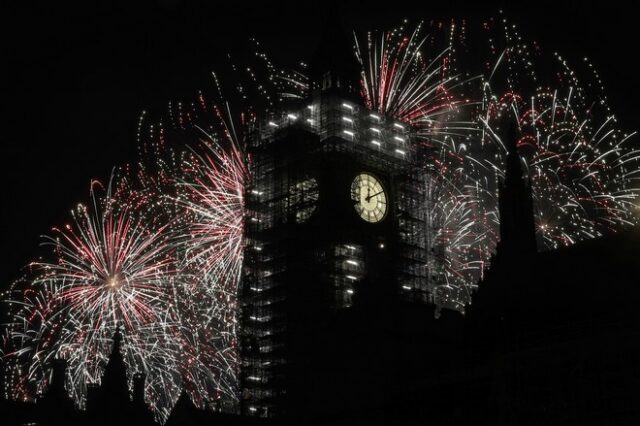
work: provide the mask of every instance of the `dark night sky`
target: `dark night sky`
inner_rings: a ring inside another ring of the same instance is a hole
[[[235,6],[217,7],[215,1],[204,2],[154,1],[124,1],[122,6],[61,6],[58,1],[43,7],[1,5],[2,61],[6,74],[2,81],[3,110],[0,137],[0,180],[4,189],[0,208],[1,262],[0,287],[4,287],[38,251],[39,235],[64,220],[75,203],[86,198],[90,178],[107,178],[113,166],[135,160],[135,127],[141,109],[163,107],[169,99],[192,96],[196,89],[211,87],[209,73],[225,52],[237,50],[249,36],[256,36],[276,61],[284,65],[308,56],[319,37],[325,6],[322,2],[274,1],[255,6],[248,2],[234,2]],[[547,52],[558,51],[574,58],[589,56],[599,69],[610,94],[610,103],[627,129],[635,129],[638,110],[635,60],[638,23],[633,12],[619,2],[608,1],[595,6],[586,6],[586,1],[522,2],[515,6],[508,1],[464,2],[451,0],[443,2],[420,2],[420,6],[392,1],[389,8],[371,7],[372,2],[356,1],[341,2],[342,19],[357,29],[391,27],[405,17],[415,20],[448,17],[467,17],[472,21],[496,15],[502,7],[529,40],[538,40]]]

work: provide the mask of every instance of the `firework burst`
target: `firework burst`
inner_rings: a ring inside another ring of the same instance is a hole
[[[54,228],[52,236],[47,237],[45,245],[51,248],[52,261],[42,260],[29,265],[31,280],[21,282],[12,289],[12,296],[19,296],[10,305],[15,309],[6,336],[14,350],[5,351],[5,357],[16,357],[26,361],[23,390],[29,389],[39,394],[47,386],[52,361],[57,358],[65,359],[69,365],[67,377],[68,387],[74,399],[82,405],[87,384],[100,382],[103,369],[111,349],[111,339],[118,326],[125,332],[125,358],[133,369],[141,368],[138,361],[147,357],[145,351],[153,346],[142,347],[133,343],[157,335],[159,324],[165,324],[168,306],[167,301],[175,265],[173,250],[168,243],[167,225],[154,227],[154,221],[113,197],[110,185],[103,198],[95,194],[98,184],[94,183],[91,190],[93,203],[89,206],[80,204],[72,212],[72,222],[61,228]]]

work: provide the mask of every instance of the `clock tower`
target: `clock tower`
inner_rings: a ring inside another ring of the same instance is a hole
[[[302,424],[353,410],[380,397],[380,387],[370,386],[371,376],[388,362],[386,350],[380,350],[373,356],[359,350],[375,341],[371,334],[388,323],[392,301],[429,302],[431,297],[428,279],[426,172],[415,164],[415,134],[411,126],[367,109],[356,96],[357,64],[351,53],[338,61],[340,49],[348,49],[349,41],[342,41],[328,58],[322,53],[311,61],[312,88],[307,99],[284,110],[273,112],[262,120],[249,142],[252,181],[247,190],[247,215],[245,262],[240,297],[241,309],[240,346],[242,362],[240,381],[242,412],[247,415],[284,418]],[[341,31],[336,25],[328,25],[328,31]]]

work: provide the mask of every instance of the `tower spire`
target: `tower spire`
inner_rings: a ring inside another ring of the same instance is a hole
[[[123,336],[119,326],[113,336],[113,344],[111,353],[103,375],[102,384],[102,389],[106,394],[115,399],[120,399],[127,402],[129,398],[129,391],[127,375],[127,368],[121,351]]]
[[[309,63],[309,74],[312,91],[318,90],[327,91],[337,91],[343,94],[357,94],[360,69],[353,50],[353,39],[347,33],[340,17],[337,1],[332,1],[323,26],[323,34],[316,50]]]
[[[532,195],[532,190],[529,178],[525,176],[517,146],[519,131],[515,120],[509,120],[510,124],[505,136],[507,149],[506,168],[504,178],[500,184],[499,189],[500,235],[500,249],[504,254],[517,255],[533,255],[537,250],[537,245],[535,231],[535,224]]]

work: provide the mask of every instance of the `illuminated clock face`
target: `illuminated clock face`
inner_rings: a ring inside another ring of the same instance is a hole
[[[372,223],[380,222],[386,216],[387,210],[387,195],[380,181],[372,175],[365,173],[360,173],[354,180],[351,186],[351,199],[355,202],[354,206],[357,212],[363,220]]]

